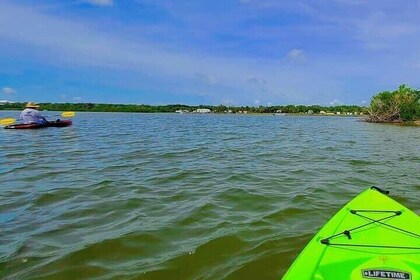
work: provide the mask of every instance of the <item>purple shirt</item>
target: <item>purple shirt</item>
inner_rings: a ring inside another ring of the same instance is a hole
[[[26,124],[36,123],[41,124],[46,122],[46,120],[37,110],[30,108],[25,108],[20,115],[20,119],[22,119],[23,123]]]

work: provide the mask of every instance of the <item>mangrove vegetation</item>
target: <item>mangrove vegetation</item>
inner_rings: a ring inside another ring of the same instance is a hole
[[[409,87],[405,85],[401,85],[396,91],[387,91],[381,92],[374,96],[372,98],[370,105],[367,109],[369,115],[366,121],[378,123],[400,123],[409,122],[418,123],[420,120],[420,91]]]

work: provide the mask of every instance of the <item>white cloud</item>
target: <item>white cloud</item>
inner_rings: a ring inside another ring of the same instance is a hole
[[[312,65],[306,69],[292,69],[281,65],[284,61],[273,62],[263,59],[214,56],[201,53],[186,53],[182,50],[168,50],[149,42],[137,39],[136,41],[129,40],[122,35],[110,32],[105,33],[97,31],[94,27],[85,22],[72,21],[44,14],[36,9],[30,9],[14,5],[8,5],[0,4],[0,10],[6,11],[0,18],[0,37],[5,37],[14,42],[28,46],[37,52],[37,58],[41,60],[48,60],[61,66],[66,65],[73,68],[80,67],[99,67],[113,71],[128,70],[134,75],[154,79],[152,87],[161,89],[167,85],[172,84],[171,92],[188,92],[195,95],[211,90],[213,100],[219,100],[228,94],[234,92],[241,92],[240,102],[252,103],[256,99],[260,99],[260,93],[264,91],[264,99],[276,100],[278,102],[313,102],[313,88],[318,88],[326,92],[340,92],[339,85],[333,80],[327,79],[322,75],[329,75],[323,69],[333,72],[340,68],[348,71],[349,67],[342,68],[342,61],[333,60],[331,65]],[[305,60],[305,53],[299,49],[292,49],[289,53],[290,59],[300,61]],[[279,95],[279,92],[294,92],[289,95]],[[15,18],[21,18],[26,20],[16,22]],[[249,77],[245,84],[243,77]],[[197,79],[201,80],[200,84],[196,83]],[[124,77],[125,84],[128,77]],[[215,86],[219,87],[216,92]],[[195,84],[191,85],[192,80]]]
[[[80,97],[73,97],[73,100],[76,101],[80,101],[84,98]]]
[[[254,101],[254,104],[258,105],[259,103],[260,105],[260,99],[259,101],[258,99]]]
[[[285,54],[282,60],[252,56],[223,56],[197,49],[188,52],[183,48],[164,43],[159,45],[154,41],[148,41],[141,36],[126,36],[128,28],[122,25],[117,31],[111,28],[100,31],[94,20],[68,17],[59,17],[33,6],[16,5],[11,1],[0,1],[0,37],[20,46],[34,60],[47,65],[51,64],[75,69],[96,67],[112,75],[113,80],[103,81],[117,87],[127,87],[127,81],[131,81],[130,87],[137,89],[149,88],[158,92],[165,91],[181,95],[187,93],[192,96],[205,96],[205,100],[219,101],[226,97],[237,102],[252,104],[255,100],[262,104],[269,102],[311,103],[316,102],[325,103],[336,98],[346,101],[346,87],[351,88],[348,76],[366,77],[374,84],[379,78],[388,83],[403,80],[409,82],[418,81],[418,76],[415,71],[401,71],[400,55],[390,56],[387,62],[382,56],[374,57],[370,55],[346,56],[334,53],[326,55],[310,48],[310,60],[301,48],[287,48],[281,52]],[[334,30],[354,38],[358,33],[365,42],[373,32],[369,28],[383,22],[381,18],[372,22],[359,22],[364,18],[341,15],[326,19],[328,32]],[[381,36],[393,38],[396,34],[407,34],[414,31],[407,27],[397,25],[389,33]],[[404,39],[394,50],[400,50],[401,43],[416,47],[419,37],[412,36],[413,44]],[[90,4],[103,5],[112,5],[116,1],[104,0],[90,0]],[[295,62],[306,62],[305,67],[292,67]],[[271,39],[276,32],[262,32]],[[378,69],[388,69],[385,77]],[[408,47],[405,55],[414,54]],[[358,94],[366,94],[367,90],[362,89]],[[320,28],[324,26],[315,24],[314,28]],[[376,40],[373,42],[382,43],[382,40]],[[367,96],[356,96],[361,99]],[[279,1],[270,0],[274,4]],[[396,23],[391,20],[390,24]]]
[[[251,84],[260,84],[264,85],[268,83],[267,82],[265,79],[260,79],[256,77],[249,77],[245,79],[245,81]]]
[[[305,62],[307,60],[303,50],[299,49],[293,49],[288,52],[287,57],[289,60],[300,63]]]
[[[87,0],[87,2],[93,5],[100,6],[112,6],[114,4],[113,0]]]
[[[17,91],[12,88],[8,87],[4,87],[2,90],[3,93],[7,95],[9,95],[17,93]]]
[[[339,100],[337,99],[333,99],[335,100],[329,102],[330,105],[333,106],[342,104],[343,103]]]
[[[361,0],[336,0],[334,1],[341,4],[352,5],[360,5],[365,4],[365,1]]]
[[[209,85],[216,85],[218,82],[217,78],[215,76],[202,73],[195,73],[195,76],[199,81]]]
[[[226,106],[232,105],[233,103],[233,101],[229,99],[223,99],[221,100],[221,104],[222,104]]]

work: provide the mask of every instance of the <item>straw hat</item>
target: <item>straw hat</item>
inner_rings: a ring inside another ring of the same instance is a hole
[[[25,107],[28,108],[38,108],[41,107],[34,102],[28,102]]]

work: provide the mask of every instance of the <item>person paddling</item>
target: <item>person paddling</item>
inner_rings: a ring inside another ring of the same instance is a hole
[[[48,123],[48,122],[45,117],[40,114],[37,108],[41,107],[34,102],[28,102],[25,107],[25,109],[21,112],[20,117],[21,118],[24,124],[34,124],[32,123],[41,124]]]

